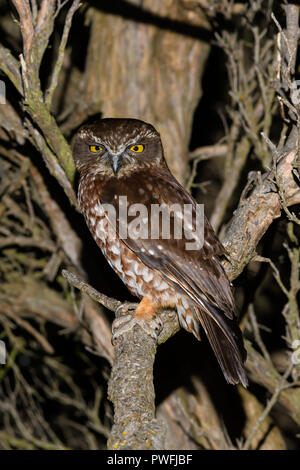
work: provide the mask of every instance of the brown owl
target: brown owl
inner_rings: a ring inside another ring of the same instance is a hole
[[[104,119],[83,127],[77,132],[74,142],[74,158],[80,177],[78,196],[81,209],[91,233],[110,264],[133,294],[141,299],[135,312],[124,316],[114,322],[116,336],[138,324],[153,336],[159,315],[159,309],[170,307],[176,310],[182,327],[200,339],[199,330],[201,325],[207,336],[226,379],[228,383],[248,385],[243,365],[246,355],[241,332],[236,321],[234,300],[231,287],[219,259],[225,252],[208,220],[204,218],[203,241],[199,249],[187,249],[187,243],[190,239],[183,230],[182,237],[175,235],[171,229],[168,237],[163,232],[163,222],[160,218],[158,226],[154,226],[153,218],[148,215],[154,206],[163,207],[170,216],[170,228],[175,228],[175,220],[181,219],[184,207],[191,207],[190,229],[195,227],[197,203],[171,174],[164,157],[160,135],[152,125],[135,119]],[[127,217],[128,227],[135,221],[137,207],[147,211],[148,217],[144,217],[141,222],[146,230],[140,231],[141,236],[134,236],[134,230],[127,230],[124,236],[124,213]]]

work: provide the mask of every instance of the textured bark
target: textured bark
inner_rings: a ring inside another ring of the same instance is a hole
[[[282,202],[274,180],[274,171],[263,174],[257,173],[243,193],[238,206],[230,223],[225,236],[222,242],[230,254],[230,262],[225,262],[225,268],[230,279],[234,279],[242,272],[244,268],[256,254],[256,248],[260,240],[276,217],[280,217],[282,209]],[[300,193],[299,186],[294,178],[293,167],[297,157],[296,150],[291,150],[287,149],[283,156],[277,164],[276,170],[280,185],[284,188],[285,202],[287,206],[295,205],[300,203]]]
[[[261,450],[285,450],[286,448],[285,442],[283,437],[278,428],[274,427],[271,420],[268,416],[262,426],[260,430],[256,433],[255,437],[252,442],[252,448],[254,449],[258,448]],[[239,393],[243,400],[244,405],[244,409],[247,416],[247,423],[244,431],[247,438],[252,427],[255,423],[257,419],[263,412],[263,407],[256,398],[245,389],[241,387],[239,389]]]

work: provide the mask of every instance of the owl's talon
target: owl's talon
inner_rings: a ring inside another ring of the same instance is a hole
[[[136,309],[138,305],[138,303],[134,303],[124,302],[115,310],[115,314],[116,318],[120,318],[126,316],[127,312],[131,312],[130,311],[134,312]]]
[[[121,317],[117,318],[113,321],[112,328],[112,344],[120,336],[126,332],[131,330],[137,325],[143,329],[143,331],[156,340],[157,340],[163,326],[160,318],[155,318],[151,320],[144,320],[136,317],[132,315],[128,314]]]

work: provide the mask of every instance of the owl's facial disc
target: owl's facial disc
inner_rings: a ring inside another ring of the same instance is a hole
[[[165,165],[161,141],[158,133],[150,124],[134,119],[103,119],[88,125],[84,125],[77,133],[73,147],[74,157],[77,168],[81,174],[92,172],[108,177],[121,178],[127,177],[133,173],[162,165]]]
[[[111,148],[106,144],[104,144],[98,139],[93,142],[94,143],[88,145],[89,153],[93,156],[97,157],[97,161],[98,167],[106,169],[106,172],[109,168],[113,173],[116,176],[121,168],[125,167],[128,164],[132,163],[132,159],[130,154],[143,152],[144,145],[139,144],[131,146],[130,148],[123,145],[116,148]]]
[[[116,154],[112,152],[109,152],[109,156],[112,170],[113,170],[115,176],[116,176],[121,168],[133,162],[132,156],[135,154],[139,154],[143,152],[145,147],[143,144],[137,143],[136,143]]]

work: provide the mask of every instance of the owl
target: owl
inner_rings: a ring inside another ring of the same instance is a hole
[[[168,167],[165,159],[160,135],[152,125],[136,119],[103,119],[81,127],[75,136],[73,147],[74,160],[80,176],[78,191],[79,204],[90,232],[109,263],[133,295],[141,299],[135,311],[122,316],[114,322],[113,332],[115,337],[138,325],[153,336],[157,335],[160,311],[164,308],[172,308],[177,312],[180,325],[200,340],[200,327],[204,330],[227,382],[233,384],[241,383],[247,387],[247,380],[243,365],[246,357],[242,334],[237,323],[232,288],[219,259],[226,253],[206,217],[204,219],[202,241],[195,249],[187,248],[190,237],[183,231],[181,236],[175,236],[171,229],[168,237],[163,233],[162,220],[153,218],[149,216],[153,207],[163,207],[169,215],[170,227],[175,227],[175,222],[181,219],[185,206],[190,208],[190,228],[195,227],[197,203],[173,176]],[[145,210],[148,216],[143,218],[144,230],[134,225],[138,208]]]

